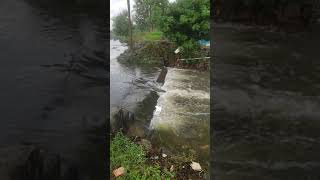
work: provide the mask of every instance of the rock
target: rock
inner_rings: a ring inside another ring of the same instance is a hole
[[[202,170],[200,164],[196,162],[192,162],[190,165],[193,170],[197,171],[201,171]]]
[[[115,122],[113,126],[113,131],[117,132],[117,131],[121,130],[126,133],[129,129],[129,127],[135,120],[134,114],[131,112],[124,109],[120,109],[115,116]]]
[[[163,153],[162,156],[163,158],[167,157],[167,155]]]
[[[117,177],[122,176],[125,172],[125,171],[124,167],[120,167],[120,168],[114,170],[113,173],[115,177]]]
[[[160,83],[164,83],[165,81],[166,75],[168,71],[166,67],[163,67],[156,81],[156,82]]]

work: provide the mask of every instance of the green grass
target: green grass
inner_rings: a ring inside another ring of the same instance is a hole
[[[134,32],[133,35],[133,41],[136,42],[140,42],[149,41],[147,42],[154,41],[158,41],[162,39],[163,35],[164,34],[160,31],[156,31],[152,32]],[[116,36],[116,38],[120,40],[122,42],[128,43],[128,37],[124,36]]]
[[[162,32],[158,31],[154,31],[156,32],[149,32],[145,34],[144,39],[146,41],[156,41],[161,39],[162,37]]]
[[[156,31],[152,32],[136,32],[133,34],[133,38],[135,42],[144,41],[156,41],[161,40],[163,34],[161,34],[163,33],[159,31]]]
[[[128,138],[121,133],[119,133],[111,140],[110,153],[110,158],[111,166],[110,173],[112,176],[112,171],[117,168],[121,167],[125,167],[125,175],[118,177],[118,179],[143,179],[141,180],[148,179],[153,179],[158,180],[165,179],[169,179],[174,175],[167,171],[162,172],[160,166],[156,164],[152,165],[146,163],[147,158],[146,157],[146,153],[143,149],[143,147],[133,142]]]

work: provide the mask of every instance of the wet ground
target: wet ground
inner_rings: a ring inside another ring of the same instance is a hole
[[[320,179],[320,157],[319,153],[320,147],[319,131],[320,125],[320,103],[319,98],[320,68],[318,46],[320,41],[319,26],[314,27],[304,32],[288,33],[267,31],[254,27],[226,24],[215,24],[212,34],[214,53],[214,59],[211,70],[212,74],[211,90],[212,98],[212,126],[211,145],[212,169],[211,174],[212,178],[221,180],[248,179],[265,179],[270,180],[289,179],[293,180],[308,179]]]

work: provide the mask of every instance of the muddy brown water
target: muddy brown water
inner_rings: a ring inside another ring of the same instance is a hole
[[[320,68],[318,47],[320,41],[319,24],[305,32],[289,33],[265,31],[254,27],[230,24],[215,24],[212,34],[214,57],[211,70],[212,74],[211,90],[212,98],[212,122],[211,177],[218,180],[251,179],[281,180],[286,179],[294,180],[307,179],[319,179],[320,175],[320,141],[319,136],[320,120],[320,103],[319,98]]]

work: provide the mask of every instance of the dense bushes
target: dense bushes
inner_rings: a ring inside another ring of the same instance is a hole
[[[161,29],[163,32],[165,37],[174,42],[179,46],[181,46],[182,53],[184,57],[193,57],[198,55],[197,52],[199,52],[200,44],[199,46],[198,40],[204,39],[209,40],[209,35],[210,27],[209,23],[210,13],[210,4],[209,0],[178,0],[169,6],[167,12],[166,16],[161,19],[163,19]]]

